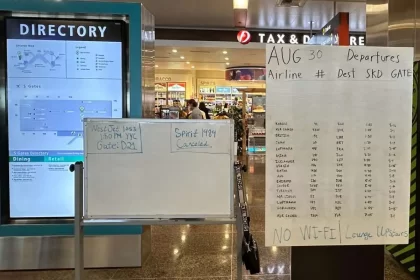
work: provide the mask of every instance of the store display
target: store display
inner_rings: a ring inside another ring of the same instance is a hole
[[[200,86],[199,91],[201,93],[215,93],[215,87],[213,86]]]
[[[155,83],[155,95],[156,93],[155,102],[155,107],[157,107],[161,105],[166,105],[167,103],[167,83]]]
[[[168,90],[168,105],[173,106],[179,106],[175,104],[180,104],[181,106],[185,106],[186,94],[186,83],[184,82],[170,82],[167,84]]]
[[[161,106],[160,107],[160,118],[165,119],[179,119],[180,117],[180,107],[176,107],[172,106],[163,105]]]
[[[69,164],[83,159],[83,118],[121,118],[123,114],[123,94],[124,90],[123,65],[123,23],[118,21],[97,21],[48,19],[6,18],[7,57],[7,91],[8,113],[10,218],[49,217],[70,217],[74,215],[74,175],[68,171]]]
[[[258,153],[266,151],[266,138],[265,119],[266,121],[265,111],[262,105],[258,105],[256,109],[253,111],[251,119],[253,121],[248,121],[249,136],[248,139],[248,153]]]
[[[264,96],[252,96],[252,112],[265,112],[266,104],[266,97]]]

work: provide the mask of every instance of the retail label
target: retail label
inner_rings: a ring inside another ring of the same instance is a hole
[[[266,103],[267,154],[266,181],[266,237],[266,246],[356,245],[365,244],[398,244],[407,243],[409,239],[409,223],[412,117],[413,48],[343,47],[319,46],[296,46],[266,45],[267,88]]]
[[[169,93],[170,92],[185,92],[186,90],[186,83],[168,83],[167,85]]]

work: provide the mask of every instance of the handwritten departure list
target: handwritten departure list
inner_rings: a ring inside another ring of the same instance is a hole
[[[268,45],[266,49],[267,115],[266,224],[266,246],[348,245],[365,244],[400,244],[409,242],[409,207],[410,193],[413,56],[413,48],[345,47],[288,45]]]

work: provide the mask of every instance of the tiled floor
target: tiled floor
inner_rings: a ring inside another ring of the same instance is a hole
[[[91,280],[101,280],[118,279],[122,280],[135,279],[174,279],[193,280],[197,279],[208,280],[228,280],[233,279],[236,272],[235,239],[235,230],[231,225],[209,226],[189,226],[152,226],[152,254],[142,268],[134,269],[100,270],[90,270],[87,277]],[[260,246],[260,251],[262,275],[258,276],[245,277],[250,280],[290,280],[291,257],[290,248],[281,247],[277,248],[264,248],[264,231],[265,169],[264,157],[255,157],[250,159],[249,166],[250,172],[246,174],[245,182],[250,210],[252,232]],[[0,272],[0,280],[73,280],[73,271],[47,271],[45,272]],[[386,280],[409,280],[414,279],[407,275],[387,254],[386,259]]]

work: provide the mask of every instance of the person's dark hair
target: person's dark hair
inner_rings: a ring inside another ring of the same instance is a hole
[[[199,105],[199,109],[203,111],[205,111],[207,109],[205,103],[204,102],[200,102]]]
[[[228,104],[226,102],[224,105],[224,108],[228,108]]]
[[[190,99],[189,101],[188,99],[187,105],[191,105],[193,107],[197,107],[198,105],[198,104],[194,99]]]

